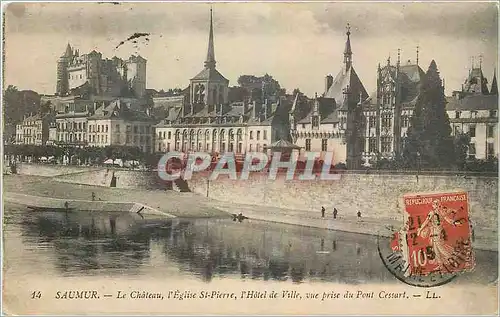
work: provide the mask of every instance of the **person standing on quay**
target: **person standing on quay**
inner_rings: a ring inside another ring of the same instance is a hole
[[[326,217],[325,216],[325,210],[324,206],[322,206],[321,211],[322,218]]]
[[[338,212],[336,208],[334,208],[333,211],[333,218],[336,219],[337,218],[337,214]]]

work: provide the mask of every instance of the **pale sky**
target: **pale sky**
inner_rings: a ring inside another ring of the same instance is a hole
[[[419,63],[425,72],[431,60],[435,60],[441,74],[445,79],[447,93],[460,88],[467,75],[474,55],[477,65],[481,54],[483,70],[490,83],[498,58],[498,9],[496,3],[332,3],[190,3],[156,3],[13,3],[5,7],[5,65],[4,84],[48,94],[55,92],[57,58],[63,53],[68,42],[83,54],[94,49],[103,53],[103,57],[127,57],[131,54],[139,54],[147,59],[147,87],[156,89],[183,88],[189,84],[189,80],[202,70],[207,50],[210,5],[214,13],[215,50],[218,70],[235,86],[241,74],[261,75],[268,73],[290,92],[297,87],[310,96],[324,91],[324,77],[328,74],[335,75],[341,68],[345,38],[345,25],[350,22],[354,67],[369,93],[375,90],[377,63],[385,64],[389,55],[394,63],[400,47],[402,64],[416,59],[416,47],[420,46]],[[115,49],[118,44],[135,32],[151,33],[150,42],[128,43]]]

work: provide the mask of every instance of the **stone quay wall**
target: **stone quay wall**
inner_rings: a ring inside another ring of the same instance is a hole
[[[51,177],[58,181],[71,183],[98,186],[111,187],[113,175],[116,179],[115,188],[162,190],[171,189],[172,185],[160,179],[156,171],[145,171],[129,170],[118,168],[94,167],[67,166],[63,165],[34,164],[19,164],[18,171],[19,174]]]
[[[492,177],[442,175],[426,175],[404,174],[342,174],[339,180],[320,180],[314,181],[286,180],[284,175],[280,175],[274,180],[268,180],[268,174],[258,173],[250,173],[248,180],[232,180],[226,175],[221,175],[215,180],[209,182],[207,174],[195,173],[188,182],[191,191],[218,200],[235,203],[235,211],[238,203],[309,211],[319,213],[323,205],[330,217],[334,207],[339,211],[339,216],[345,215],[356,216],[357,210],[361,211],[363,217],[386,219],[403,220],[402,199],[403,194],[421,192],[443,192],[457,190],[464,190],[468,192],[469,196],[471,219],[476,226],[490,230],[497,231],[498,216],[498,178]]]
[[[274,207],[318,213],[323,205],[330,217],[334,206],[339,212],[339,217],[346,216],[355,217],[357,211],[361,211],[363,218],[402,220],[403,215],[401,198],[403,194],[419,192],[443,192],[463,189],[469,193],[471,219],[476,228],[497,232],[498,216],[498,178],[482,176],[430,175],[400,174],[376,174],[350,173],[342,174],[339,180],[320,180],[314,181],[286,180],[284,175],[280,175],[274,180],[269,180],[267,173],[251,173],[247,180],[230,180],[227,175],[220,175],[216,180],[208,181],[208,173],[194,173],[191,179],[184,182],[189,191],[217,200],[234,203],[236,211],[238,204]],[[95,167],[84,167],[38,164],[19,164],[18,169],[19,174],[49,176],[59,181],[64,182],[107,187],[111,187],[113,172],[116,178],[116,188],[158,189],[163,190],[172,189],[172,184],[160,179],[156,171],[138,171],[115,168]]]
[[[19,174],[39,176],[51,177],[70,174],[86,172],[93,171],[101,169],[99,168],[81,166],[59,165],[43,164],[39,164],[21,163],[17,165],[17,173]]]

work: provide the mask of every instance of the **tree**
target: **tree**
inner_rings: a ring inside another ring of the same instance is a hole
[[[52,102],[48,101],[47,102],[41,105],[40,108],[40,112],[42,115],[47,114],[51,112],[51,103]]]
[[[233,87],[230,87],[229,89],[228,96],[229,102],[238,102],[246,100],[249,95],[249,91],[242,87],[237,86]]]
[[[284,94],[285,91],[282,89],[278,81],[268,74],[263,75],[265,76],[258,77],[251,75],[243,75],[238,78],[238,84],[249,92],[249,95],[253,90],[258,91],[261,96],[263,91],[266,97],[273,96],[278,96]]]
[[[469,144],[471,139],[468,133],[460,133],[455,136],[454,140],[455,164],[459,170],[464,170],[468,167],[466,167],[467,155]]]
[[[421,162],[423,166],[444,168],[449,167],[455,163],[454,142],[451,133],[450,121],[445,109],[446,101],[442,84],[435,61],[433,60],[430,64],[425,77],[422,81],[420,92],[411,121],[411,126],[408,131],[408,135],[405,146],[404,153],[405,162],[414,167]]]
[[[23,120],[23,116],[31,113],[35,113],[39,112],[40,106],[40,98],[39,94],[35,92],[30,90],[26,90],[20,91],[15,86],[9,85],[4,92],[3,96],[4,108],[4,119],[6,124],[10,124],[14,125],[19,123]]]

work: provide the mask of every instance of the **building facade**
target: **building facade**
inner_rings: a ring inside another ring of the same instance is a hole
[[[79,51],[73,48],[68,44],[65,52],[59,59],[57,63],[57,77],[56,94],[60,96],[65,96],[69,94],[74,90],[84,87],[89,90],[92,94],[114,96],[122,96],[126,94],[130,94],[138,98],[143,98],[146,88],[146,60],[140,56],[132,56],[126,60],[115,57],[108,59],[104,59],[101,53],[94,51],[87,54],[80,55]]]
[[[452,128],[452,135],[457,135],[461,133],[467,133],[470,138],[470,143],[468,149],[468,159],[493,159],[498,157],[498,97],[498,88],[495,74],[494,74],[490,90],[488,87],[488,82],[483,73],[481,67],[472,67],[466,80],[462,86],[462,90],[454,91],[451,97],[447,97],[448,102],[446,108]]]
[[[136,147],[140,148],[144,153],[151,153],[153,148],[154,136],[154,122],[148,113],[134,110],[118,99],[105,106],[99,107],[92,115],[88,117],[87,142],[89,146],[102,147],[117,145]]]
[[[83,147],[90,146],[103,147],[113,145],[119,145],[139,147],[143,152],[150,153],[153,148],[154,128],[152,127],[154,123],[147,108],[143,111],[133,100],[118,98],[110,100],[90,100],[71,97],[66,97],[64,102],[57,105],[58,112],[56,115],[54,137],[54,144],[61,145]]]
[[[84,147],[88,145],[87,138],[87,119],[98,105],[95,103],[89,100],[68,97],[63,103],[58,104],[56,116],[56,137],[55,144],[60,145]]]
[[[295,144],[307,151],[321,152],[321,158],[328,152],[333,152],[333,164],[344,163],[350,168],[354,169],[359,167],[361,160],[361,130],[359,126],[361,122],[361,101],[366,99],[368,95],[352,64],[352,53],[350,37],[350,28],[348,24],[346,35],[347,39],[345,45],[343,65],[335,78],[330,75],[326,76],[324,93],[320,97],[316,95],[314,100],[308,100],[297,95],[289,115],[292,138]]]
[[[400,60],[400,52],[398,49],[398,58],[395,65],[391,64],[390,58],[387,59],[387,64],[381,68],[379,63],[377,70],[377,89],[367,100],[363,102],[363,161],[366,163],[372,163],[381,158],[393,159],[402,153],[404,142],[417,99],[419,95],[421,83],[425,76],[425,73],[418,64],[418,51],[417,54],[417,62],[413,63],[409,59],[404,66]]]
[[[264,151],[266,146],[281,138],[288,138],[289,132],[288,120],[285,100],[275,96],[263,97],[257,100],[228,103],[229,82],[216,68],[212,14],[211,12],[208,47],[208,51],[203,70],[190,80],[187,97],[183,101],[168,107],[166,116],[156,127],[156,138],[155,151],[159,152],[174,151],[201,151],[215,153],[233,152],[242,153],[249,151]]]
[[[16,144],[42,145],[46,145],[49,139],[49,129],[55,120],[53,115],[49,113],[50,114],[37,114],[28,116],[23,119],[22,123],[16,125]]]

